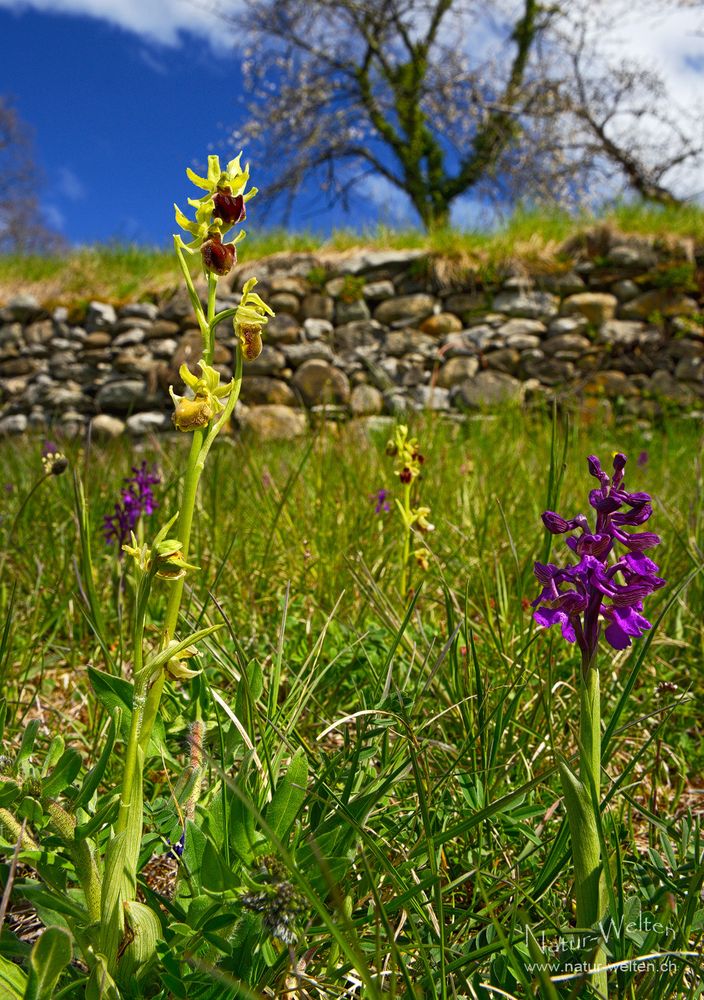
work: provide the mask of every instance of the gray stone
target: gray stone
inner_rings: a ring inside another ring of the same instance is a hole
[[[638,318],[647,319],[654,314],[658,314],[663,317],[685,316],[697,313],[699,308],[696,300],[676,290],[662,288],[645,292],[623,305],[621,311],[624,318]]]
[[[277,313],[286,313],[293,316],[298,316],[300,310],[301,304],[300,300],[298,296],[285,291],[280,291],[270,296],[268,302],[272,309]]]
[[[650,379],[649,390],[654,396],[670,400],[684,406],[692,405],[698,401],[698,397],[687,384],[679,382],[670,372],[659,370],[654,373]]]
[[[618,298],[619,302],[624,303],[636,298],[640,293],[640,288],[635,282],[630,279],[623,279],[614,283],[611,287],[613,294]]]
[[[598,329],[596,338],[597,342],[625,348],[630,348],[642,342],[646,328],[643,323],[636,321],[610,320]]]
[[[143,343],[145,336],[145,332],[143,328],[137,327],[133,327],[128,330],[124,331],[114,338],[112,345],[117,349]]]
[[[577,357],[590,351],[594,345],[585,337],[576,333],[567,333],[551,337],[542,343],[542,350],[549,355],[560,356],[565,359],[569,359]]]
[[[551,321],[549,325],[547,334],[548,338],[560,336],[567,334],[580,334],[586,331],[589,327],[589,323],[586,317],[582,315],[573,315],[575,316],[561,317],[557,318]]]
[[[249,409],[242,416],[241,421],[244,429],[251,433],[257,441],[282,440],[288,440],[304,434],[307,428],[306,417],[302,411],[279,405],[265,405]]]
[[[149,347],[154,358],[168,360],[174,355],[178,347],[178,341],[170,338],[149,341]]]
[[[383,270],[395,273],[403,270],[411,262],[427,256],[427,252],[423,250],[408,250],[402,251],[393,250],[389,251],[364,251],[355,254],[339,265],[340,273],[357,274],[368,271]]]
[[[678,363],[675,369],[675,378],[688,382],[701,382],[704,378],[704,357],[699,356],[697,357],[683,357]]]
[[[528,334],[514,334],[506,337],[506,347],[521,351],[539,348],[541,341],[539,337]]]
[[[337,351],[350,351],[363,346],[380,345],[383,333],[381,325],[375,321],[369,320],[361,320],[352,322],[336,327],[332,335],[332,346]]]
[[[364,384],[358,384],[352,390],[350,398],[350,410],[354,416],[358,416],[376,415],[381,413],[383,409],[383,397],[380,391],[372,385]]]
[[[268,375],[279,373],[285,368],[288,355],[276,348],[270,345],[265,343],[259,356],[255,360],[244,362],[244,368],[245,378],[251,375]]]
[[[376,303],[395,296],[395,288],[392,281],[386,280],[375,281],[365,284],[362,289],[362,293],[365,299],[370,302]]]
[[[26,323],[40,316],[43,311],[36,297],[28,293],[22,293],[10,298],[4,311],[10,321],[18,321],[22,323]]]
[[[498,311],[504,312],[511,316],[537,319],[548,318],[557,314],[559,302],[558,297],[546,292],[505,291],[495,296],[493,302],[493,308]]]
[[[411,399],[420,408],[432,411],[446,411],[450,409],[449,389],[435,385],[418,385],[411,391]]]
[[[295,295],[301,298],[307,293],[308,289],[307,283],[303,277],[280,274],[273,274],[268,281],[270,292],[274,294],[283,292]]]
[[[310,293],[303,299],[302,306],[302,316],[306,319],[311,318],[324,319],[329,321],[333,320],[335,307],[333,299],[329,296],[317,293]]]
[[[364,300],[345,301],[344,299],[338,299],[335,304],[335,324],[340,325],[361,321],[367,321],[371,318],[369,308]]]
[[[487,307],[487,294],[481,291],[477,292],[469,292],[453,293],[446,298],[443,304],[443,308],[449,312],[458,315],[466,320],[468,314],[486,313]]]
[[[590,323],[596,326],[600,326],[614,317],[619,302],[614,295],[598,292],[585,292],[573,295],[564,300],[561,307],[561,315],[566,316],[581,315]]]
[[[515,403],[521,401],[523,389],[520,381],[510,375],[501,372],[481,371],[473,378],[467,380],[458,386],[453,398],[455,403],[461,408],[476,409],[510,403]]]
[[[63,385],[52,386],[46,389],[43,400],[45,406],[50,409],[57,410],[65,410],[69,409],[82,410],[93,407],[93,401],[89,397],[84,395],[79,387],[72,383],[71,387]]]
[[[520,319],[516,318],[504,323],[498,328],[499,334],[507,340],[512,337],[521,336],[525,336],[540,337],[545,335],[546,329],[545,324],[537,320],[525,319]]]
[[[50,320],[40,320],[29,325],[25,328],[24,335],[27,344],[49,344],[54,334],[54,323]]]
[[[132,303],[119,307],[118,314],[120,318],[133,318],[144,319],[150,321],[156,320],[159,311],[158,307],[155,303],[147,302]]]
[[[322,360],[313,359],[304,363],[296,372],[292,380],[292,384],[301,395],[306,405],[310,407],[327,403],[338,404],[346,404],[350,397],[350,386],[349,381],[345,373]]]
[[[284,353],[286,361],[291,367],[296,368],[306,361],[313,359],[321,359],[329,362],[333,362],[333,352],[330,346],[323,341],[312,341],[314,342],[300,344],[288,345],[284,348]]]
[[[108,414],[98,414],[91,419],[90,426],[90,436],[97,439],[113,439],[123,435],[126,424],[120,419]]]
[[[13,414],[0,418],[0,435],[12,435],[24,433],[27,429],[28,421],[26,414]]]
[[[276,345],[296,343],[301,338],[302,328],[299,322],[293,317],[286,314],[281,314],[269,319],[266,328],[265,335],[268,341]]]
[[[310,341],[327,340],[332,333],[334,328],[332,323],[328,320],[315,318],[309,318],[304,321],[303,327],[305,338]]]
[[[520,351],[507,348],[504,348],[490,352],[486,356],[486,364],[488,368],[493,370],[507,373],[512,375],[517,373],[520,362]]]
[[[88,332],[107,328],[112,326],[116,323],[117,317],[114,307],[110,304],[97,301],[91,301],[87,309],[85,325]]]
[[[464,356],[455,356],[446,361],[444,365],[439,370],[437,378],[437,384],[441,387],[449,389],[462,382],[475,376],[479,368],[479,362],[476,357]]]
[[[172,422],[165,412],[157,411],[147,411],[145,412],[135,413],[127,418],[126,425],[127,432],[133,436],[141,436],[152,433],[156,433],[173,427]]]
[[[419,323],[433,313],[436,303],[435,297],[426,294],[421,293],[402,296],[387,300],[378,305],[374,312],[374,317],[378,322],[388,325],[400,322],[411,324]]]
[[[242,402],[252,406],[272,404],[291,407],[299,406],[300,402],[292,388],[284,380],[263,376],[251,376],[243,379],[241,393]]]
[[[572,362],[553,358],[535,359],[527,362],[524,367],[525,374],[536,379],[543,385],[560,385],[568,382],[574,377],[575,369]]]
[[[570,271],[563,274],[545,276],[540,278],[540,284],[544,289],[560,296],[568,296],[579,292],[585,289],[585,284],[581,276],[574,271]]]
[[[124,413],[133,408],[143,409],[147,395],[144,379],[125,379],[111,381],[104,384],[99,390],[96,397],[96,402],[101,409],[109,412]]]
[[[608,254],[608,260],[610,264],[627,268],[647,270],[657,264],[657,254],[652,247],[642,244],[635,245],[631,244],[619,244],[611,247]]]
[[[437,349],[437,342],[432,338],[414,329],[393,330],[387,333],[383,342],[383,351],[392,358],[401,356],[411,351],[418,351],[431,354],[435,353]]]

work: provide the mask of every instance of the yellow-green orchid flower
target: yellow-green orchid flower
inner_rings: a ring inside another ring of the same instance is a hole
[[[223,399],[229,396],[234,384],[233,380],[225,385],[220,385],[220,374],[213,368],[201,360],[197,362],[201,370],[201,377],[194,375],[184,363],[180,368],[179,373],[183,381],[193,392],[193,398],[176,395],[171,385],[169,391],[175,406],[173,421],[178,430],[187,432],[207,426],[214,417],[224,409]]]
[[[261,335],[263,326],[268,322],[268,318],[275,315],[273,311],[262,299],[259,295],[252,291],[258,280],[252,276],[244,285],[239,306],[237,308],[233,322],[235,333],[241,343],[244,359],[251,361],[258,357],[262,349]]]

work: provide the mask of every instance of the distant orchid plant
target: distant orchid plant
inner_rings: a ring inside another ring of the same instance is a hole
[[[579,774],[562,758],[559,764],[572,842],[577,922],[581,928],[594,927],[604,916],[603,868],[597,818],[600,798],[601,746],[600,689],[597,655],[601,635],[615,650],[623,650],[652,626],[643,614],[643,600],[666,583],[658,574],[658,567],[645,553],[661,542],[656,533],[627,530],[644,524],[652,514],[651,495],[626,491],[624,483],[625,455],[617,452],[613,460],[613,474],[610,478],[594,455],[588,458],[589,472],[600,484],[589,493],[589,502],[595,513],[594,531],[583,513],[568,519],[550,510],[541,515],[548,532],[568,535],[567,544],[579,561],[564,567],[536,562],[534,572],[543,589],[533,604],[535,621],[544,628],[559,624],[563,637],[581,650],[579,750]],[[607,995],[606,971],[596,971],[592,982],[601,997]],[[603,949],[597,949],[596,964],[603,963]]]
[[[412,491],[414,483],[419,479],[425,458],[421,451],[417,439],[409,437],[408,426],[398,425],[386,448],[386,453],[395,459],[394,474],[398,476],[402,489],[402,500],[395,499],[403,524],[403,543],[400,590],[404,600],[407,594],[410,558],[412,554],[419,568],[424,571],[428,569],[429,563],[427,546],[420,544],[411,552],[411,541],[414,533],[420,536],[426,535],[434,530],[434,525],[427,519],[431,509],[426,506],[412,506]]]

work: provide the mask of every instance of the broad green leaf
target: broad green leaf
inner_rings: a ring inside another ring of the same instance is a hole
[[[63,971],[72,959],[72,942],[68,932],[58,927],[50,927],[45,930],[32,948],[25,1000],[51,1000],[56,985]]]
[[[5,1000],[23,1000],[27,983],[27,978],[25,974],[18,965],[4,958],[0,954],[0,996]]]
[[[121,983],[133,976],[139,979],[148,972],[156,957],[156,947],[162,936],[161,922],[155,912],[146,904],[135,901],[124,902],[126,924],[132,937],[119,960],[119,969],[118,978]]]
[[[82,766],[82,758],[80,752],[70,748],[64,751],[52,772],[42,783],[42,797],[54,798],[61,794],[66,788],[70,786],[79,773]]]
[[[285,775],[278,783],[274,795],[265,812],[265,818],[268,825],[279,840],[283,841],[292,826],[296,816],[306,797],[307,767],[307,761],[304,751],[298,750],[292,759]]]
[[[40,725],[40,720],[33,720],[28,725],[24,731],[19,751],[17,757],[17,765],[21,764],[31,755]]]

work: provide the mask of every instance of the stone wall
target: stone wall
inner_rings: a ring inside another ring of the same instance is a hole
[[[222,283],[218,309],[235,304],[245,279],[256,272],[262,294],[277,313],[268,326],[262,356],[247,365],[236,420],[265,436],[289,436],[302,432],[312,418],[343,419],[426,409],[457,415],[513,401],[523,403],[552,396],[589,406],[597,399],[634,415],[652,417],[670,407],[700,408],[704,399],[704,313],[696,248],[686,241],[623,236],[597,229],[567,244],[549,269],[517,267],[473,269],[433,258],[421,251],[361,251],[344,256],[282,255],[239,267]],[[0,433],[21,433],[33,427],[80,434],[90,425],[96,437],[172,430],[168,385],[184,391],[177,373],[180,363],[198,359],[200,338],[186,294],[181,289],[163,301],[120,305],[94,301],[84,309],[57,308],[49,312],[31,297],[19,296],[0,308]],[[233,352],[232,326],[220,325],[215,360],[225,379],[230,378]]]

